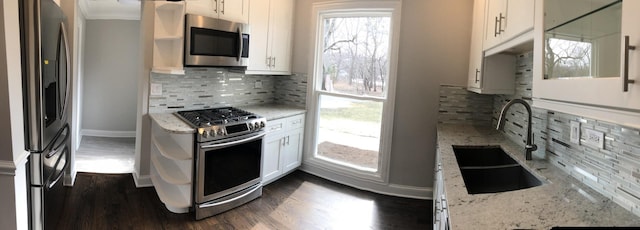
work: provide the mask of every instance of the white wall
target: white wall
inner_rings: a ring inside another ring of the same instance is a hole
[[[139,49],[140,23],[136,20],[86,20],[85,25],[84,51],[82,89],[83,93],[82,102],[82,117],[81,126],[82,130],[100,131],[102,132],[120,134],[124,132],[135,133],[136,125],[138,70],[140,63]]]
[[[0,229],[28,229],[28,223],[26,184],[26,159],[29,153],[24,150],[24,129],[22,99],[22,91],[18,11],[18,0],[3,0],[0,4],[0,205]]]
[[[403,0],[401,24],[393,138],[390,167],[389,183],[402,187],[417,188],[431,188],[433,183],[433,169],[436,146],[436,130],[440,84],[466,85],[466,77],[468,66],[473,0]],[[310,30],[314,28],[310,21],[312,3],[328,0],[297,0],[294,34],[293,72],[307,73],[311,46]]]
[[[68,186],[72,186],[75,180],[76,175],[75,162],[75,154],[80,142],[80,104],[82,96],[79,83],[81,78],[80,63],[81,57],[80,53],[81,51],[80,47],[82,35],[80,29],[83,25],[84,20],[79,10],[75,0],[61,0],[60,4],[63,12],[67,16],[66,27],[67,37],[69,44],[69,52],[71,63],[70,73],[72,77],[70,88],[71,90],[70,95],[71,101],[67,109],[67,121],[71,129],[71,137],[67,144],[72,148],[69,156],[70,164],[66,171],[64,179],[64,184]]]

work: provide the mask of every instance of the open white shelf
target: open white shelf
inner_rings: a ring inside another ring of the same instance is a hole
[[[151,155],[151,160],[161,178],[165,181],[171,184],[180,185],[186,185],[191,184],[192,180],[191,179],[190,164],[192,164],[192,160],[180,161],[175,161],[169,160],[158,154],[157,153]],[[157,148],[154,147],[152,151],[157,152]]]
[[[184,32],[184,3],[158,2],[156,6],[156,13],[154,29],[154,38],[157,37],[174,36],[178,35],[182,36]]]
[[[154,39],[154,49],[153,58],[154,68],[169,68],[174,69],[183,68],[183,38],[173,39],[166,39]]]
[[[154,40],[159,41],[168,40],[166,41],[171,41],[182,40],[183,38],[183,36],[181,35],[167,35],[163,36],[159,36],[154,38]]]
[[[174,74],[184,75],[183,65],[184,25],[185,9],[184,2],[155,2],[155,12],[153,26],[153,66],[152,71],[157,73]]]
[[[183,67],[153,67],[151,71],[155,73],[167,74],[180,75],[184,75],[185,73],[185,71]]]
[[[151,163],[151,176],[152,182],[157,193],[160,199],[165,205],[169,211],[176,213],[188,213],[191,206],[191,185],[176,185],[170,184],[163,180],[159,175],[155,166]]]
[[[160,154],[165,157],[172,160],[191,160],[193,154],[184,150],[175,140],[171,138],[167,135],[157,136],[159,135],[152,135],[152,141],[153,145],[157,148]]]

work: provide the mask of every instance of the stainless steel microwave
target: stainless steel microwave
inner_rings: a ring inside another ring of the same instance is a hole
[[[248,63],[249,53],[249,33],[250,29],[247,24],[234,22],[198,15],[186,14],[185,29],[184,67],[246,67]]]

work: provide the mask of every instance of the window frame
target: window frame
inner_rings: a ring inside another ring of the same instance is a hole
[[[306,129],[305,148],[304,163],[319,168],[347,177],[384,184],[388,183],[392,141],[395,94],[397,75],[401,9],[401,1],[332,1],[312,4],[311,35],[309,58],[309,82],[307,94],[307,102],[309,124],[313,124]],[[321,91],[322,77],[316,78],[322,71],[322,57],[324,29],[322,25],[324,18],[342,16],[389,16],[391,20],[390,26],[388,54],[389,56],[388,79],[385,97],[362,96],[331,92]],[[318,132],[317,122],[319,117],[318,103],[321,95],[336,96],[363,100],[383,101],[378,167],[377,171],[363,170],[329,161],[316,157],[317,136]]]

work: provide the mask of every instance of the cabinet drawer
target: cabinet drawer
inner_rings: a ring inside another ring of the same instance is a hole
[[[267,133],[270,133],[284,130],[285,129],[286,119],[277,119],[275,120],[269,120],[267,121],[266,130]]]
[[[298,116],[294,116],[287,119],[287,130],[292,129],[303,128],[304,126],[304,115],[296,115]]]

